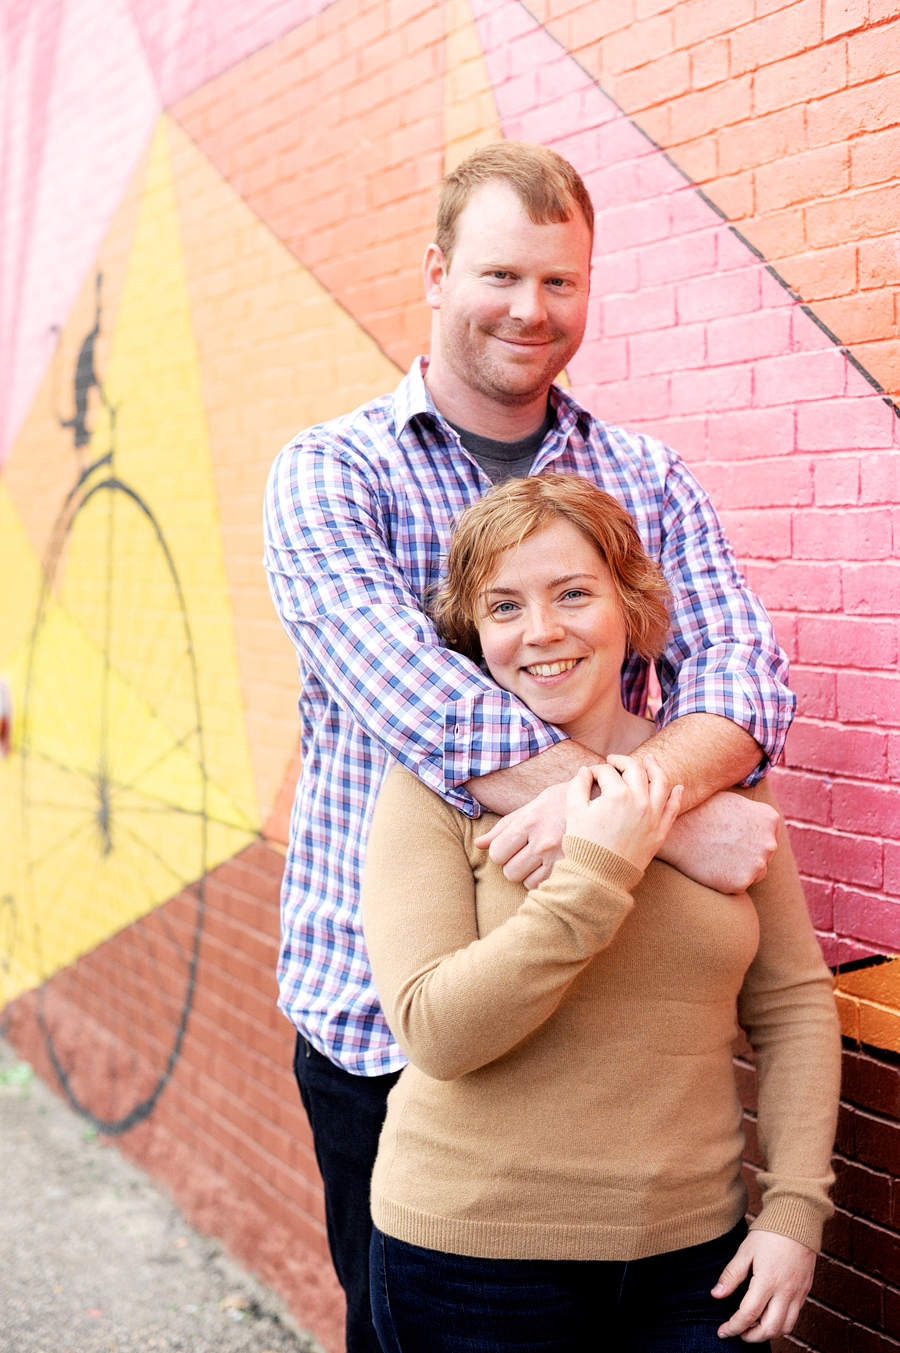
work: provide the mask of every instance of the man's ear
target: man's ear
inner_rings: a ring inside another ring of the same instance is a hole
[[[426,250],[423,263],[423,274],[426,302],[434,310],[440,309],[444,279],[446,275],[447,267],[442,250],[435,243],[431,243]]]

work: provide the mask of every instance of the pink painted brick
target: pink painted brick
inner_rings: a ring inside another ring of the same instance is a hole
[[[808,612],[833,612],[841,609],[841,570],[838,564],[785,561],[775,564],[763,563],[753,564],[748,575],[751,585],[767,604],[782,609],[790,608]]]
[[[739,365],[673,373],[670,384],[672,413],[676,415],[703,411],[718,412],[726,408],[746,408],[751,400],[751,371],[749,366]]]
[[[586,406],[600,418],[627,426],[641,426],[644,420],[664,418],[669,414],[669,377],[644,378],[617,382],[600,383],[595,373],[595,384],[591,386],[579,386],[579,395],[583,394]]]
[[[839,830],[897,841],[900,837],[900,785],[874,785],[840,781],[834,785],[833,798],[833,826]]]
[[[760,359],[754,366],[754,404],[760,407],[784,404],[793,405],[802,401],[830,399],[843,394],[846,369],[846,360],[836,348],[830,346],[819,351],[790,353],[779,357]]]
[[[595,232],[598,247],[604,251],[615,251],[669,238],[669,216],[665,198],[651,201],[602,208],[596,213]]]
[[[823,777],[781,767],[773,770],[770,777],[778,802],[786,818],[821,826],[831,826],[831,782]]]
[[[784,612],[772,610],[770,614],[777,640],[784,651],[790,663],[794,664],[798,659],[797,646],[797,616],[792,612]]]
[[[832,672],[807,668],[795,664],[791,669],[790,684],[797,697],[797,710],[800,715],[809,719],[833,719],[837,718],[836,674]]]
[[[890,563],[885,561],[855,565],[846,563],[842,569],[842,581],[845,610],[849,613],[877,615],[900,614],[900,564]]]
[[[640,272],[643,285],[654,286],[688,277],[704,277],[716,272],[717,240],[717,229],[712,228],[659,243],[648,245],[642,250],[640,257]]]
[[[879,951],[879,946],[865,944],[842,936],[826,937],[819,937],[825,961],[833,970],[844,964],[848,964],[864,959],[870,958]]]
[[[835,456],[819,457],[814,469],[815,501],[817,506],[856,506],[859,500],[860,466],[859,457]]]
[[[842,722],[875,724],[896,728],[900,727],[900,676],[866,672],[838,672],[836,686],[838,716]]]
[[[705,360],[705,325],[692,326],[682,325],[672,329],[633,334],[628,340],[630,372],[634,375],[657,374],[681,369],[702,367]]]
[[[883,875],[883,849],[880,841],[843,834],[831,830],[794,824],[791,829],[791,841],[801,872],[816,877],[876,888],[881,886]]]
[[[900,897],[900,844],[888,841],[885,845],[884,870],[884,890],[892,896]]]
[[[890,620],[876,620],[843,616],[820,616],[801,615],[798,619],[799,660],[810,664],[837,667],[889,668],[897,661],[897,622]]]
[[[860,498],[863,503],[897,504],[900,500],[900,454],[896,451],[883,454],[868,455],[862,459],[861,468]]]
[[[569,378],[574,386],[580,386],[583,381],[611,381],[624,380],[629,374],[628,344],[626,338],[619,338],[604,340],[597,338],[587,338],[568,369]]]
[[[739,512],[724,509],[719,514],[729,539],[740,558],[782,559],[791,557],[793,514],[790,509],[764,511],[750,510]]]
[[[711,462],[704,466],[700,478],[716,505],[723,508],[800,506],[808,505],[812,500],[812,462],[797,457],[745,462]],[[797,603],[790,601],[789,606],[794,607]]]
[[[900,782],[900,734],[891,733],[888,739],[888,750],[887,769],[888,777],[895,782]]]
[[[892,523],[890,511],[882,509],[858,509],[841,512],[823,509],[814,511],[797,511],[794,516],[793,527],[794,557],[816,559],[870,560],[890,557],[892,550]]]
[[[796,717],[786,740],[785,764],[790,768],[814,770],[829,774],[841,772],[850,774],[857,778],[880,780],[884,778],[887,766],[888,736],[883,732],[843,727],[839,725],[813,722]]]
[[[715,227],[720,231],[723,229],[719,215],[703,199],[690,183],[680,187],[680,175],[678,189],[669,198],[671,231],[674,236],[692,233]]]
[[[729,316],[749,314],[760,308],[760,290],[759,265],[752,265],[741,271],[716,274],[706,277],[679,282],[677,289],[677,314],[679,323],[689,323]]]
[[[709,363],[716,364],[745,361],[781,354],[788,351],[790,342],[790,312],[782,308],[761,310],[751,314],[744,314],[710,321],[707,327],[707,349]]]
[[[803,878],[802,883],[808,911],[814,927],[817,931],[832,931],[834,922],[834,886],[832,882],[819,879]]]
[[[797,434],[797,447],[801,450],[852,450],[865,448],[882,449],[892,446],[893,416],[881,399],[875,397],[858,399],[835,399],[803,406],[798,411]]]
[[[725,411],[720,414],[710,415],[709,424],[710,447],[717,459],[742,459],[788,453],[793,450],[795,435],[794,428],[795,414],[793,408],[780,407]]]
[[[591,286],[592,290],[591,307],[601,306],[603,298],[609,295],[638,291],[641,285],[640,250],[624,250],[613,253],[595,252],[592,262]]]
[[[639,333],[646,330],[669,329],[675,325],[675,313],[674,292],[670,286],[656,289],[640,291],[623,296],[611,296],[604,298],[602,310],[603,316],[602,327],[604,335],[611,336]]]
[[[839,886],[835,888],[834,905],[835,928],[840,933],[853,936],[857,940],[875,947],[878,952],[897,953],[900,949],[900,902],[887,897],[880,897],[854,889]]]
[[[567,137],[566,146],[573,163],[583,172],[587,186],[593,197],[593,170],[606,164],[643,156],[653,156],[658,153],[649,141],[638,133],[633,123],[618,111],[610,101],[602,100],[594,107],[590,128]],[[589,149],[584,145],[588,137],[591,142]],[[583,152],[585,159],[579,158]]]
[[[536,70],[529,69],[511,76],[502,86],[501,95],[504,115],[511,117],[520,116],[533,110],[538,102],[538,75]]]

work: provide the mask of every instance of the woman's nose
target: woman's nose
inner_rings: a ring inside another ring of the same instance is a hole
[[[564,627],[561,620],[552,607],[541,607],[537,606],[530,609],[528,613],[524,638],[525,642],[529,644],[545,646],[559,640],[564,633]]]

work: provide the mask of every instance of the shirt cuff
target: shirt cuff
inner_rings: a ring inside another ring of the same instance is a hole
[[[518,764],[567,739],[559,729],[541,722],[523,705],[507,693],[499,690],[488,690],[445,704],[443,714],[444,729],[441,748],[422,762],[416,771],[419,778],[445,800],[471,818],[480,817],[482,808],[475,798],[461,786],[471,779]]]
[[[780,755],[792,720],[796,697],[786,686],[773,686],[765,691],[744,673],[721,671],[705,671],[693,677],[681,674],[677,685],[662,704],[656,720],[658,727],[663,728],[675,719],[689,714],[706,713],[726,718],[749,733],[759,744],[763,753],[760,762],[741,784],[749,787],[761,780]]]

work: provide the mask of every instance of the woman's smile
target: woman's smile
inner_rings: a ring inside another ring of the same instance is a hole
[[[485,589],[478,633],[488,670],[500,686],[521,698],[537,715],[600,752],[621,714],[620,671],[626,652],[626,627],[619,599],[606,564],[593,543],[567,519],[560,517],[501,556],[499,568]]]

